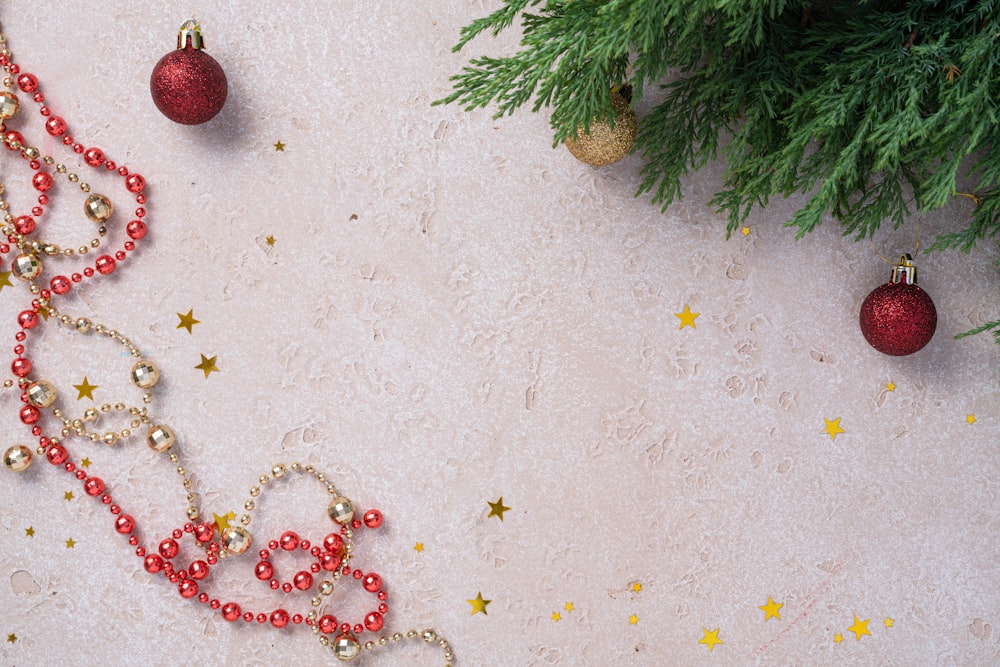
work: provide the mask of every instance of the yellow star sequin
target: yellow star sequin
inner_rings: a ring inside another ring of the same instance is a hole
[[[285,146],[284,142],[283,144],[280,140],[273,144],[276,152],[284,152]]]
[[[836,633],[834,636],[833,641],[838,644],[842,642],[843,640],[843,635],[840,633]]]
[[[503,498],[502,496],[495,502],[489,502],[487,503],[491,508],[487,518],[494,516],[498,517],[502,522],[504,518],[503,513],[511,508],[503,505]]]
[[[81,460],[81,466],[85,468],[89,468],[92,464],[92,463],[89,458],[85,458]]]
[[[176,313],[180,321],[176,328],[179,329],[183,328],[187,330],[190,335],[192,332],[192,327],[201,322],[193,317],[193,309],[190,309],[186,314]]]
[[[420,553],[424,551],[424,547],[423,543],[419,542],[418,542],[414,545],[413,549],[419,553]]]
[[[575,605],[571,602],[566,602],[564,605],[564,609],[568,612],[574,611],[573,610]]]
[[[9,633],[7,637],[7,641],[12,644],[16,642],[18,638],[17,638],[16,634],[12,633]]]
[[[887,627],[888,628],[893,627],[895,621],[891,617],[887,617],[883,622],[886,628]]]
[[[886,389],[888,392],[892,392],[896,389],[896,385],[891,381],[886,384]]]
[[[686,325],[696,329],[695,320],[701,313],[690,311],[689,305],[685,304],[683,311],[674,315],[680,319],[679,329],[683,329]]]
[[[77,400],[82,400],[85,396],[91,400],[94,400],[93,391],[100,387],[90,384],[87,377],[85,375],[82,384],[72,386],[78,391],[78,396]]]
[[[558,612],[553,612],[552,616],[552,620],[557,622],[561,620],[561,614]]]
[[[272,235],[268,235],[265,240],[268,246],[274,246],[276,241],[275,237]]]
[[[826,433],[830,436],[832,441],[835,441],[836,436],[846,431],[840,427],[841,418],[839,417],[833,420],[829,420],[824,418],[825,426],[822,432]]]
[[[780,610],[784,603],[777,603],[769,596],[767,604],[757,607],[765,612],[765,621],[771,618],[781,619]]]
[[[743,236],[746,237],[750,235],[751,231],[750,227],[748,226],[743,226],[740,231]]]
[[[855,633],[856,637],[856,641],[860,641],[862,635],[867,635],[871,636],[871,634],[867,627],[870,619],[862,621],[856,616],[854,618],[854,624],[848,628],[848,631]]]
[[[637,593],[643,590],[642,584],[640,582],[636,582],[632,585],[631,590],[635,593]]]
[[[0,271],[0,291],[7,286],[14,287],[10,281],[11,271]]]
[[[231,512],[221,516],[217,514],[213,514],[216,527],[219,534],[221,534],[225,529],[230,527],[229,521],[233,520],[235,517],[235,513]]]
[[[976,421],[975,415],[973,414],[968,414],[966,417],[966,422],[970,425],[974,424]]]
[[[75,546],[76,542],[71,538],[69,538],[66,542],[66,547],[69,549],[75,548]]]
[[[629,623],[632,625],[636,625],[640,619],[637,615],[633,614],[629,616]]]
[[[492,600],[484,600],[480,591],[476,598],[466,600],[472,607],[471,616],[480,613],[488,616],[486,606],[492,602]]]
[[[216,365],[217,355],[209,358],[202,354],[201,355],[202,362],[194,367],[197,369],[203,371],[206,379],[208,378],[211,372],[220,372]]]
[[[65,492],[64,499],[68,501],[72,500],[74,496],[72,491]]]
[[[25,531],[26,536],[30,538],[35,536],[35,532],[33,528],[34,527],[28,527]]]
[[[718,636],[719,628],[710,631],[706,628],[703,628],[704,637],[697,643],[707,645],[711,654],[713,650],[715,645],[724,643]]]

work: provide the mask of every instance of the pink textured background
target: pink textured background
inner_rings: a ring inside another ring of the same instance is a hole
[[[152,412],[173,427],[207,513],[239,511],[250,485],[275,462],[313,462],[362,508],[380,507],[387,525],[359,539],[357,565],[381,573],[391,594],[390,630],[433,627],[451,640],[461,665],[747,664],[987,665],[1000,663],[1000,523],[997,444],[1000,434],[997,348],[988,337],[951,338],[998,315],[996,247],[919,257],[921,284],[938,304],[938,333],[926,349],[906,359],[884,357],[865,344],[856,322],[860,302],[889,272],[868,245],[842,238],[832,222],[799,242],[781,224],[802,200],[779,201],[750,219],[751,235],[724,239],[724,220],[706,206],[723,170],[713,164],[688,181],[685,199],[665,213],[635,197],[640,158],[595,171],[556,148],[544,113],[492,120],[489,113],[430,106],[470,54],[513,52],[516,35],[480,39],[462,55],[449,52],[461,27],[499,2],[234,2],[195,6],[209,49],[229,75],[229,101],[218,118],[201,127],[176,126],[157,112],[148,93],[149,74],[193,6],[120,1],[44,3],[10,0],[0,6],[0,22],[18,61],[34,74],[79,141],[99,146],[149,180],[151,235],[119,274],[74,292],[62,309],[120,329],[161,366],[164,376]],[[331,664],[309,632],[231,625],[144,572],[103,509],[65,475],[38,464],[26,475],[0,474],[0,640],[0,664]],[[182,522],[183,498],[176,474],[139,441],[114,448],[79,447],[152,539]],[[133,400],[119,348],[49,326],[31,345],[37,368],[58,387],[67,413],[84,410],[71,385],[88,375],[99,401]],[[269,493],[254,518],[254,534],[269,536],[293,524],[316,540],[328,527],[321,489],[304,481]],[[88,232],[73,193],[53,208],[53,236],[71,241]],[[0,170],[14,208],[29,202],[22,163],[5,153]],[[969,202],[957,201],[922,221],[925,239],[962,224]],[[19,284],[0,293],[0,317],[9,346],[25,291]],[[27,438],[8,391],[0,423],[4,447]],[[440,663],[440,652],[402,650],[375,657],[365,664]],[[264,609],[272,599],[250,575],[250,555],[236,596]],[[876,240],[885,255],[912,250],[912,223]],[[700,314],[696,329],[677,327],[685,303]],[[220,372],[204,378],[198,355],[217,356]],[[717,626],[723,643],[710,652],[697,640]],[[872,621],[860,642],[847,630],[855,616]],[[500,522],[485,504],[501,496],[511,509]],[[189,334],[175,325],[190,308],[201,322]],[[845,432],[831,442],[822,421],[839,417]],[[783,603],[780,619],[763,620],[767,597]],[[492,602],[485,617],[465,602],[480,593]]]

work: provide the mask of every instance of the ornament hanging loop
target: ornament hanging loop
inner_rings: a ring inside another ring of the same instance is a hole
[[[907,253],[902,255],[893,268],[891,280],[893,284],[901,283],[913,285],[917,285],[917,270],[910,255]]]
[[[200,25],[196,19],[192,18],[185,21],[181,26],[178,35],[178,40],[177,49],[185,49],[188,45],[195,50],[200,50],[204,48],[204,42],[201,30]]]

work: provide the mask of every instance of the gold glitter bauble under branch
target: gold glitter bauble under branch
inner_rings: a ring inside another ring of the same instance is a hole
[[[581,161],[594,166],[603,166],[611,164],[625,157],[633,146],[637,132],[637,119],[628,102],[618,91],[614,90],[610,94],[612,104],[617,115],[613,129],[608,121],[592,121],[589,127],[589,134],[585,134],[582,126],[577,129],[576,138],[567,138],[564,143],[572,155]]]

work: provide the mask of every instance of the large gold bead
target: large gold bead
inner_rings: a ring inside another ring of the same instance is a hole
[[[28,401],[33,406],[41,408],[48,408],[53,404],[57,396],[56,391],[52,383],[46,380],[38,380],[29,385],[26,392]]]
[[[4,455],[4,463],[7,468],[14,472],[22,472],[28,469],[32,462],[33,456],[30,449],[22,445],[16,445],[7,449]]]
[[[611,164],[625,157],[630,151],[635,142],[637,131],[637,118],[629,103],[618,91],[612,90],[610,94],[612,105],[617,115],[613,129],[608,121],[592,121],[589,126],[589,133],[585,133],[582,126],[577,129],[576,137],[567,138],[565,144],[572,155],[581,161],[594,166],[603,166]]]
[[[8,91],[0,92],[0,120],[4,120],[12,118],[17,112],[19,108],[19,101],[16,95]]]
[[[158,452],[165,452],[175,445],[176,439],[172,429],[165,425],[157,425],[151,427],[147,435],[147,443],[150,448]]]
[[[354,660],[360,654],[361,648],[360,644],[356,638],[348,634],[341,634],[334,642],[331,647],[334,654],[341,661],[346,662]]]
[[[354,515],[354,507],[350,500],[342,496],[338,496],[332,499],[328,507],[328,513],[331,519],[342,525],[349,525]]]
[[[140,360],[135,364],[131,370],[131,375],[133,383],[140,388],[147,389],[152,387],[158,382],[160,375],[158,368],[151,362],[144,360]]]
[[[250,533],[244,528],[236,526],[227,528],[222,534],[221,541],[222,547],[228,552],[232,554],[241,554],[247,551],[250,547],[252,543],[252,539]]]
[[[11,265],[11,269],[14,275],[21,280],[28,281],[32,280],[38,276],[42,270],[42,266],[40,261],[34,254],[28,253],[17,255]]]
[[[85,215],[92,221],[96,223],[102,223],[107,221],[111,216],[113,212],[113,206],[110,200],[103,194],[94,193],[89,196],[85,203]]]

